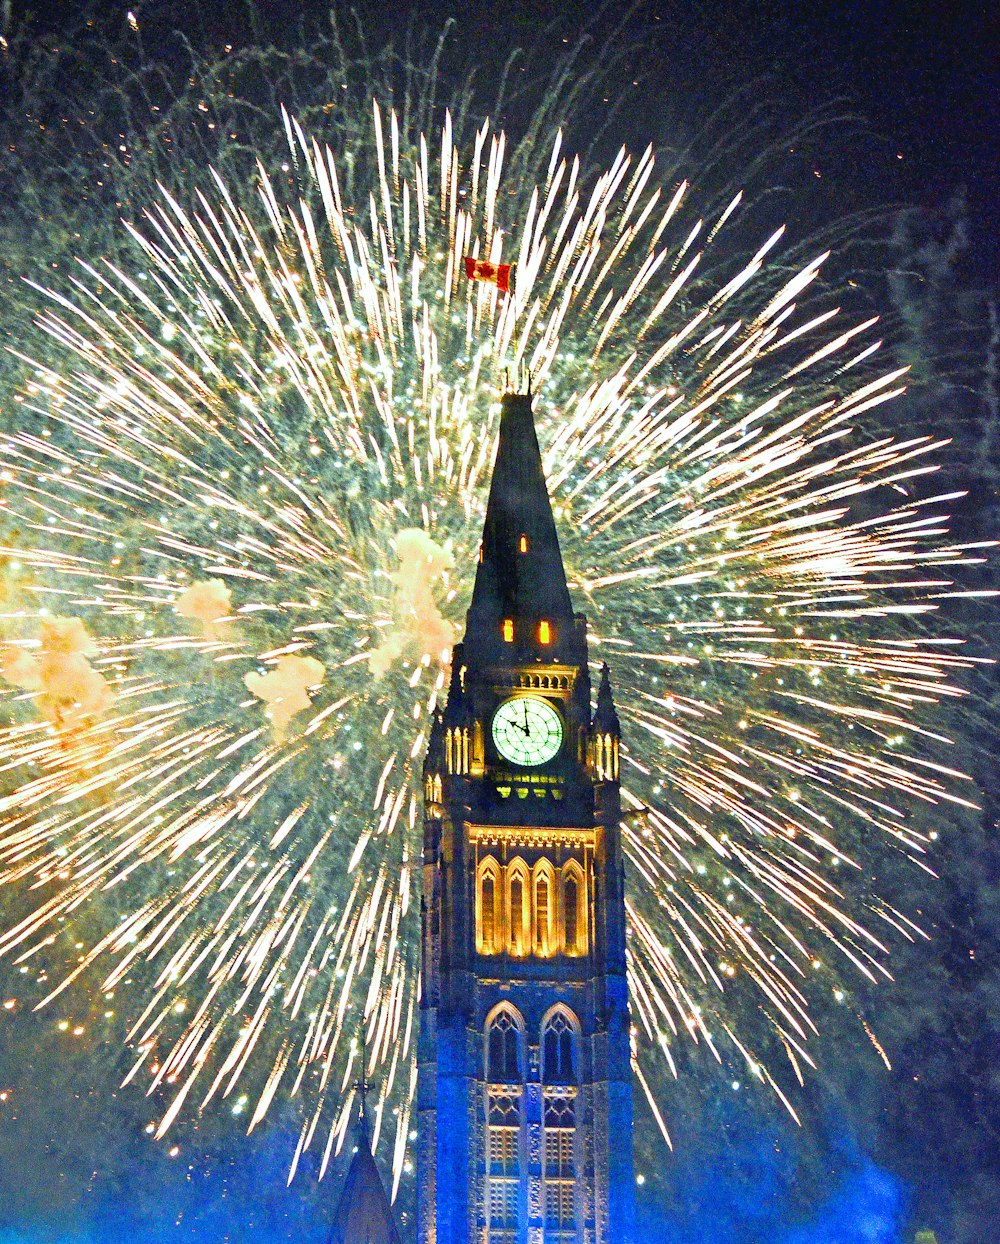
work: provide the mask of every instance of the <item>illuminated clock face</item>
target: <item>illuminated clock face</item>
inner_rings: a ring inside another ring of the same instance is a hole
[[[557,754],[562,744],[563,726],[559,713],[547,700],[532,696],[519,696],[506,701],[498,707],[492,721],[492,737],[497,750],[503,758],[516,765],[534,767],[545,764]]]

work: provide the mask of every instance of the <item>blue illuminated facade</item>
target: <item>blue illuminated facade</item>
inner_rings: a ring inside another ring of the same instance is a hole
[[[503,396],[499,444],[464,642],[455,648],[447,703],[435,719],[424,768],[425,797],[418,1103],[418,1240],[423,1244],[626,1244],[633,1240],[632,1100],[619,785],[619,725],[606,666],[592,710],[586,619],[573,613],[534,427],[530,394],[508,393]]]

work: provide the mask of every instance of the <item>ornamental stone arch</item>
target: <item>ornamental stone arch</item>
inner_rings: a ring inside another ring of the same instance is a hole
[[[476,883],[476,940],[477,952],[484,955],[494,955],[502,953],[504,947],[503,892],[503,871],[497,859],[491,856],[486,856],[478,863]]]
[[[519,1009],[507,1002],[501,1002],[492,1008],[486,1018],[484,1026],[484,1060],[485,1076],[488,1083],[505,1084],[522,1084],[524,1077],[526,1023]]]
[[[572,957],[582,956],[588,952],[589,944],[588,896],[585,871],[579,861],[571,859],[564,864],[561,871],[560,902],[560,937],[563,953]]]
[[[548,958],[556,954],[558,949],[557,918],[558,889],[555,868],[548,859],[542,858],[535,864],[532,874],[532,950],[535,957]]]
[[[525,958],[531,951],[531,870],[523,858],[516,857],[507,864],[505,891],[507,915],[507,951],[513,958]]]
[[[575,1085],[579,1082],[581,1073],[580,1060],[582,1033],[581,1025],[575,1013],[565,1004],[560,1002],[552,1006],[543,1016],[540,1027],[540,1064],[542,1082],[548,1084]]]

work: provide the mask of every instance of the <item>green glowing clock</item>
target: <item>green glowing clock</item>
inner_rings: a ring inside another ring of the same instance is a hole
[[[563,724],[559,713],[547,700],[533,696],[518,696],[502,703],[495,712],[492,721],[492,738],[499,754],[512,764],[530,767],[537,767],[550,761],[559,751],[563,741]]]

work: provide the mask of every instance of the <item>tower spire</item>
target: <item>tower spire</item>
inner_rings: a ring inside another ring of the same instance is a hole
[[[495,659],[541,645],[545,656],[554,660],[555,652],[574,637],[574,617],[532,413],[532,396],[529,392],[505,392],[502,397],[499,442],[488,502],[475,584],[467,619],[466,646],[468,658]]]

